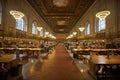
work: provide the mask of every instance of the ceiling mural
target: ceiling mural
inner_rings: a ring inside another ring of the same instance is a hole
[[[67,0],[53,0],[53,4],[57,7],[66,7],[67,6],[69,1]]]
[[[45,21],[50,27],[51,30],[55,33],[64,33],[62,34],[68,33],[72,30],[76,23],[81,17],[85,12],[93,3],[96,0],[27,0],[30,4],[38,13]]]

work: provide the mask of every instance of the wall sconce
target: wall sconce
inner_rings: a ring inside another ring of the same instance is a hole
[[[42,27],[37,27],[37,30],[40,31],[42,30]]]
[[[25,16],[24,15],[22,12],[12,10],[11,12],[10,10],[10,14],[16,19],[19,19]]]
[[[78,32],[73,32],[73,35],[76,35],[77,33]]]
[[[96,18],[97,16],[100,20],[104,20],[110,13],[110,11],[100,11],[102,12],[98,12],[96,15]]]
[[[51,39],[52,35],[51,34],[48,35]]]
[[[50,32],[45,32],[45,37],[44,35],[45,38],[48,37],[49,33]]]
[[[45,32],[45,35],[48,35],[49,33],[50,32]]]
[[[73,36],[73,34],[71,34],[70,37],[71,39]]]
[[[79,27],[81,28],[77,28],[82,32],[85,28],[83,27]]]

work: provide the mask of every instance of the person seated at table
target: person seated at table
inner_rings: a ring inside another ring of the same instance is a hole
[[[1,58],[4,53],[4,51],[2,50],[0,50],[0,56]]]
[[[90,48],[94,49],[95,47],[95,43],[91,43],[90,46]]]
[[[106,48],[109,49],[116,49],[116,45],[113,43],[111,44],[106,44]]]
[[[44,49],[45,47],[43,42],[40,43],[41,53],[44,53],[46,51]]]
[[[120,48],[120,43],[116,43],[116,48],[120,49],[118,48]]]
[[[45,46],[44,50],[45,48],[45,52],[49,52],[50,48],[50,44],[46,41],[45,43],[44,41],[44,48]]]

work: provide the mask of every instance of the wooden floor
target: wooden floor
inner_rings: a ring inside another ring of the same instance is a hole
[[[43,56],[38,59],[29,59],[29,62],[23,66],[22,75],[22,77],[18,80],[89,80],[91,79],[86,79],[86,77],[80,70],[78,67],[80,66],[81,68],[80,64],[77,65],[76,66],[77,60],[75,64],[75,59],[74,61],[66,50],[63,45],[58,45],[52,53],[47,55],[48,56],[44,57]],[[82,66],[83,68],[83,65]]]

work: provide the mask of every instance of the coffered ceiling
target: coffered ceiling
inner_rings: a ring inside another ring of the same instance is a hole
[[[61,33],[65,34],[70,32],[72,30],[76,23],[81,17],[85,12],[93,3],[96,0],[27,0],[30,4],[38,13],[50,27],[51,30],[55,33]]]

